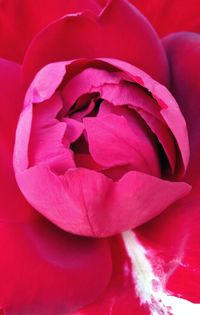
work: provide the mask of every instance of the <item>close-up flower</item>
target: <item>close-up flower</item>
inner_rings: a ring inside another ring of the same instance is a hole
[[[0,172],[0,315],[173,315],[200,315],[200,184],[199,180],[200,140],[200,0],[182,1],[130,0],[1,0],[0,5],[0,95],[1,99],[0,120],[0,151],[1,155]]]

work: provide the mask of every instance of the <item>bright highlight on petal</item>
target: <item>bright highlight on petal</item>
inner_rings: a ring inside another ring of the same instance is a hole
[[[132,231],[128,231],[121,234],[124,241],[125,247],[132,264],[132,274],[135,285],[136,292],[142,304],[148,303],[150,309],[151,315],[186,315],[190,314],[195,315],[200,315],[200,304],[195,304],[187,300],[178,297],[172,296],[169,292],[165,290],[165,276],[163,273],[162,278],[156,275],[154,268],[149,257],[153,254],[143,247],[137,238],[136,234]],[[157,268],[161,267],[158,262]]]

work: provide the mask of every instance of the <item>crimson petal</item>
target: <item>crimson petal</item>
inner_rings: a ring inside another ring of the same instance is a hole
[[[24,54],[33,37],[42,29],[54,20],[66,14],[78,12],[81,12],[87,9],[95,13],[99,12],[101,8],[95,0],[50,0],[52,1],[44,0],[2,0],[0,4],[0,35],[1,39],[0,56],[4,58],[19,62],[23,61]]]
[[[159,39],[151,26],[145,18],[141,15],[139,11],[132,6],[125,0],[111,0],[99,16],[87,12],[80,14],[68,15],[58,20],[50,25],[36,36],[32,42],[25,56],[23,67],[24,79],[26,86],[28,86],[37,72],[45,65],[51,62],[81,58],[111,57],[121,59],[133,64],[143,69],[160,82],[167,84],[168,80],[168,69],[166,61],[166,57]],[[148,58],[146,58],[146,51],[148,51]],[[145,37],[145,41],[141,40]]]

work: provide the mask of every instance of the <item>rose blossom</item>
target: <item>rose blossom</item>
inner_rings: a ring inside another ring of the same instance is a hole
[[[174,99],[163,86],[159,84],[137,68],[117,59],[97,59],[92,61],[80,60],[49,64],[37,74],[26,95],[24,106],[17,129],[14,162],[17,180],[20,188],[28,200],[35,208],[60,227],[67,231],[83,235],[104,236],[115,234],[140,225],[159,213],[178,198],[188,192],[188,186],[179,182],[170,182],[168,178],[178,179],[185,171],[188,159],[188,146],[185,122]],[[162,180],[163,175],[166,179]]]
[[[1,149],[3,160],[0,170],[2,179],[1,218],[1,254],[0,265],[1,285],[0,308],[8,314],[52,315],[133,314],[199,314],[198,278],[199,274],[199,178],[198,174],[199,104],[198,70],[199,64],[199,35],[195,33],[177,33],[168,36],[161,41],[149,22],[135,7],[125,0],[99,1],[60,1],[48,3],[44,0],[37,5],[31,1],[9,1],[1,3],[2,19],[0,30],[3,42],[0,52],[2,57],[22,63],[22,67],[11,61],[1,60],[1,73],[0,78],[2,107],[1,114]],[[198,31],[199,23],[194,14],[187,8],[187,14],[194,23],[184,25],[184,16],[177,16],[177,26],[170,21],[177,9],[177,1],[165,17],[162,13],[162,5],[154,4],[154,9],[131,0],[143,10],[161,35],[183,29]],[[14,167],[17,184],[25,198],[20,193],[15,182],[11,165],[13,146],[14,150]]]

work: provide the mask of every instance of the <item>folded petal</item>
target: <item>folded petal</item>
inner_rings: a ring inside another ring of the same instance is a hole
[[[64,172],[67,168],[72,167],[76,167],[73,159],[73,155],[69,147],[69,142],[64,145],[63,140],[66,133],[67,126],[65,122],[59,122],[56,118],[57,113],[61,110],[62,106],[62,102],[59,94],[55,94],[51,99],[37,105],[33,107],[33,117],[32,122],[28,156],[29,154],[29,166],[37,164],[46,164],[51,166],[51,168],[60,173]]]

